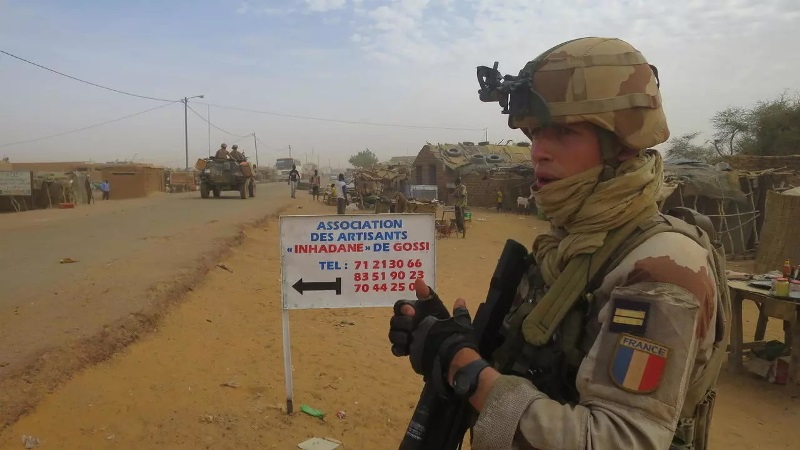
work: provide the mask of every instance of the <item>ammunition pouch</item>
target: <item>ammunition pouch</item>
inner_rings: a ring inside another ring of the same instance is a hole
[[[670,450],[704,450],[708,449],[710,424],[712,418],[716,395],[716,391],[711,388],[706,394],[700,403],[696,406],[694,416],[690,418],[683,418],[679,420]]]
[[[579,397],[575,383],[579,366],[586,353],[579,350],[579,342],[583,335],[585,315],[588,307],[588,302],[578,302],[566,316],[558,328],[544,345],[535,345],[527,342],[519,328],[519,323],[533,307],[532,303],[525,302],[511,315],[511,323],[506,323],[506,343],[495,352],[496,369],[502,373],[522,377],[530,381],[542,392],[550,398],[561,403],[578,403]]]
[[[567,353],[560,346],[558,342],[552,340],[543,346],[536,346],[526,343],[520,355],[516,358],[508,371],[510,374],[526,378],[534,384],[537,388],[551,399],[563,403],[577,403],[579,398],[575,383],[578,367],[569,363]]]

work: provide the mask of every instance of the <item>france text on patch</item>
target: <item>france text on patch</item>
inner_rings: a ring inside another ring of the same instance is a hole
[[[641,338],[628,334],[622,334],[619,338],[610,366],[610,377],[615,384],[624,390],[632,393],[643,394],[655,391],[659,386],[668,360],[669,348],[657,342]]]
[[[646,302],[635,301],[622,299],[616,299],[614,302],[614,309],[609,329],[612,333],[628,333],[638,335],[643,335],[646,329],[650,304]]]

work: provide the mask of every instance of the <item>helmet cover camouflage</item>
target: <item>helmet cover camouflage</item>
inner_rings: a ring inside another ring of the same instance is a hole
[[[520,76],[529,75],[532,80],[531,90],[546,102],[552,124],[566,124],[582,122],[592,123],[613,133],[626,147],[639,150],[649,148],[669,139],[669,130],[662,106],[657,69],[649,64],[642,54],[627,42],[614,38],[587,37],[565,42],[549,50],[527,64],[520,72]],[[535,128],[544,125],[536,114],[510,116],[509,123],[510,128]]]

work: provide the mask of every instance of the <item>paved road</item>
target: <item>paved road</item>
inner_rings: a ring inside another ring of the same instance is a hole
[[[163,300],[177,280],[190,278],[205,258],[237,235],[241,223],[254,221],[274,213],[292,201],[285,184],[258,184],[256,197],[241,200],[236,192],[225,192],[220,199],[201,199],[199,193],[161,194],[142,199],[109,201],[68,210],[49,210],[0,215],[0,365],[0,377],[20,367],[47,348],[61,346],[82,337],[94,335],[106,325]],[[59,264],[61,258],[73,258],[77,263]]]

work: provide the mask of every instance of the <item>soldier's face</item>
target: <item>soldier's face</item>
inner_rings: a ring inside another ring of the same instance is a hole
[[[525,134],[532,140],[531,156],[537,181],[535,186],[539,188],[554,181],[572,176],[599,165],[602,163],[599,141],[596,130],[591,124],[585,123],[562,125],[524,130]]]

